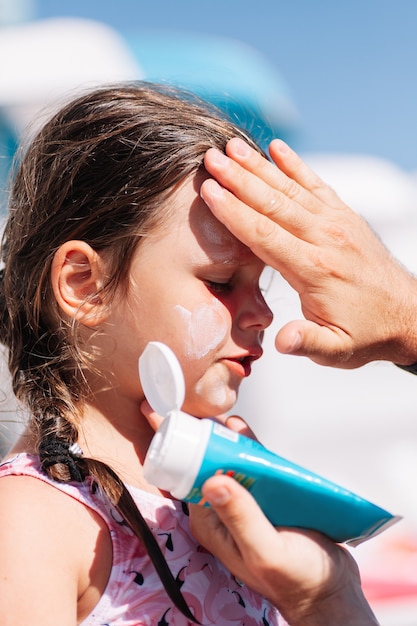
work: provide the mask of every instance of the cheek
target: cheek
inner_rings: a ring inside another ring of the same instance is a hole
[[[182,321],[184,332],[184,348],[186,356],[191,359],[199,359],[205,356],[223,342],[227,335],[229,328],[229,319],[228,314],[223,306],[218,300],[213,298],[212,302],[198,305],[192,312],[180,305],[175,305],[175,313]]]

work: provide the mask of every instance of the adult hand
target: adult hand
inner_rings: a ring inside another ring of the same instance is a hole
[[[237,481],[227,476],[221,475],[210,478],[203,487],[203,494],[212,508],[190,505],[190,528],[197,541],[221,560],[236,577],[271,601],[280,611],[291,626],[333,626],[338,623],[348,626],[374,626],[378,624],[363,595],[358,569],[354,560],[347,551],[318,533],[291,529],[275,529],[266,518],[252,496]],[[218,420],[233,430],[254,438],[254,433],[239,416],[220,416]],[[148,402],[144,401],[141,405],[142,412],[155,431],[164,419],[153,411]]]
[[[347,626],[374,626],[378,623],[362,592],[357,565],[348,552],[318,533],[293,529],[274,528],[266,518],[251,495],[231,477],[221,475],[210,478],[203,487],[203,495],[213,508],[194,507],[190,517],[191,531],[199,542],[222,561],[237,578],[270,600],[278,609],[291,626],[333,626],[338,623]]]
[[[267,264],[279,271],[299,295],[305,320],[293,320],[280,329],[276,339],[276,348],[283,353],[307,356],[317,363],[345,368],[354,368],[374,360],[388,360],[405,365],[417,361],[417,335],[415,321],[417,310],[417,281],[390,254],[366,222],[341,201],[334,191],[318,178],[286,144],[275,139],[270,146],[271,163],[239,138],[228,141],[225,155],[212,148],[205,155],[205,168],[215,179],[207,179],[202,185],[200,194],[216,217],[226,225],[232,233],[248,246]]]

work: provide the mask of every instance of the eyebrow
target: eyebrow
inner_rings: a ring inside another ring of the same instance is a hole
[[[242,264],[233,256],[221,258],[214,258],[206,253],[206,260],[196,262],[195,265],[199,268],[206,268],[207,266],[214,267],[218,266],[220,268],[227,266],[238,267]]]

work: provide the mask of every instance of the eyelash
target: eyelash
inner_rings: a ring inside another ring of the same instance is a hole
[[[212,281],[206,281],[206,284],[210,290],[214,293],[222,293],[222,294],[231,292],[233,288],[232,282],[230,281],[224,283]]]

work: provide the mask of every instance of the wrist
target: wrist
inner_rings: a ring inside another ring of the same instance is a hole
[[[390,319],[385,325],[393,329],[392,335],[388,339],[385,345],[386,354],[384,355],[384,359],[392,362],[399,367],[413,373],[417,373],[417,279],[411,275],[407,275],[407,281],[405,287],[397,290],[405,294],[401,300],[397,300],[397,305],[390,308]]]
[[[337,624],[343,624],[343,626],[379,626],[379,623],[364,596],[360,586],[349,590],[345,590],[338,595],[322,599],[317,599],[311,602],[305,603],[300,603],[295,612],[291,610],[286,615],[283,611],[283,615],[290,626],[334,626]]]

